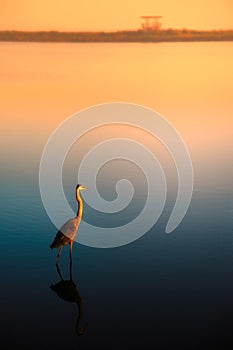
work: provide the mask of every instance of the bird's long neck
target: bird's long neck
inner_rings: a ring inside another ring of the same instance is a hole
[[[83,205],[82,198],[81,198],[79,190],[77,188],[76,194],[76,198],[78,202],[78,209],[76,217],[80,219],[81,219],[83,210]]]

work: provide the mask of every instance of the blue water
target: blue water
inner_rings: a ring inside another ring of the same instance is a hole
[[[6,179],[1,191],[1,214],[2,219],[1,242],[1,292],[2,342],[9,348],[21,347],[35,349],[64,348],[75,349],[79,348],[90,349],[97,346],[104,348],[134,348],[140,346],[148,348],[164,348],[176,345],[192,348],[200,348],[217,344],[222,349],[225,342],[231,340],[233,279],[232,248],[232,195],[221,191],[213,193],[199,193],[195,190],[189,211],[181,224],[172,235],[163,234],[168,212],[167,208],[155,226],[144,236],[130,245],[112,249],[94,249],[75,243],[73,249],[73,278],[83,303],[83,324],[89,323],[85,333],[81,338],[76,335],[75,328],[78,309],[76,304],[67,302],[61,299],[50,289],[50,285],[59,282],[60,278],[55,267],[56,252],[48,248],[57,230],[50,221],[41,203],[36,175],[31,181],[9,183]],[[69,279],[69,256],[67,247],[62,251],[60,267],[64,279]]]

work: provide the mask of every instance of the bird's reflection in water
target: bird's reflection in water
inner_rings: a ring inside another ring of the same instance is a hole
[[[50,288],[63,300],[68,302],[77,304],[78,310],[78,315],[76,323],[76,332],[78,336],[80,336],[84,334],[86,330],[88,324],[82,325],[83,311],[83,304],[82,299],[78,290],[72,278],[72,271],[70,268],[70,279],[68,280],[64,280],[62,276],[58,265],[56,265],[58,274],[60,278],[60,282],[51,285]]]

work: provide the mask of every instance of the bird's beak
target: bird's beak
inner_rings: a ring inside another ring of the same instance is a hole
[[[88,190],[88,187],[82,186],[82,188],[80,189],[84,190]]]

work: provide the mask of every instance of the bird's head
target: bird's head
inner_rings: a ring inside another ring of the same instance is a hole
[[[88,190],[88,188],[80,184],[77,184],[76,189],[76,191],[81,190]]]

